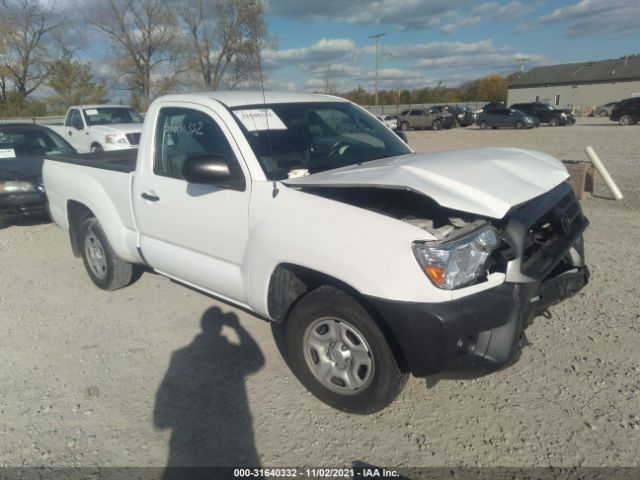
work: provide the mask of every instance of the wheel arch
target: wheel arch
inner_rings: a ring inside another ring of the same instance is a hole
[[[347,283],[332,276],[316,270],[290,263],[281,263],[274,268],[269,281],[267,304],[269,317],[278,324],[285,324],[289,313],[296,303],[310,292],[322,286],[332,286],[350,295],[357,300],[373,319],[382,331],[390,346],[401,370],[408,371],[407,362],[397,340],[386,322],[374,306],[367,300],[366,296]]]
[[[76,258],[81,256],[79,241],[79,234],[80,226],[85,219],[96,215],[87,206],[80,202],[72,200],[67,201],[67,218],[68,220],[70,241],[73,254]]]

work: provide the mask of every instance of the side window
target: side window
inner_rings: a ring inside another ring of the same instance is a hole
[[[223,132],[214,120],[204,113],[190,109],[169,107],[161,109],[158,119],[156,130],[154,169],[154,174],[172,178],[181,179],[182,167],[186,158],[194,155],[207,153],[223,155],[231,165],[236,163],[235,156]]]
[[[64,126],[71,127],[69,126],[73,126],[72,120],[73,118],[73,113],[76,111],[74,110],[69,110],[65,119]]]
[[[422,110],[413,110],[410,112],[410,116],[423,116],[425,112]]]
[[[65,125],[66,126],[77,128],[82,125],[78,110],[76,109],[72,109],[74,110],[69,111]]]

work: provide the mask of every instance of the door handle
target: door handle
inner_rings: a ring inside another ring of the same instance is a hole
[[[141,194],[141,197],[146,200],[153,202],[159,201],[160,199],[158,196],[152,193],[146,192],[145,192]]]
[[[70,129],[68,132],[69,137],[70,136],[72,136],[72,132]]]

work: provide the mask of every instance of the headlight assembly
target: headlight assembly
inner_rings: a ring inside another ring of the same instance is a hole
[[[25,181],[9,181],[1,182],[0,180],[0,193],[22,193],[37,192],[36,188],[33,183]]]
[[[128,142],[127,138],[126,138],[125,134],[120,133],[118,134],[110,134],[106,135],[105,140],[106,143],[111,144],[117,144],[115,143],[123,144],[127,144]]]
[[[486,226],[471,233],[464,237],[448,242],[438,244],[432,243],[414,243],[412,247],[419,264],[432,283],[440,289],[452,290],[473,284],[486,273],[485,262],[491,254],[499,245],[499,240],[495,228],[491,226]]]

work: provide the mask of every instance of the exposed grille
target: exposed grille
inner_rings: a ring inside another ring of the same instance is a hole
[[[125,135],[130,145],[139,145],[141,133],[130,133]]]
[[[567,247],[567,241],[573,239],[577,229],[582,227],[582,210],[572,191],[564,197],[552,208],[544,214],[528,228],[524,242],[522,270],[525,274],[533,275],[548,268]]]

